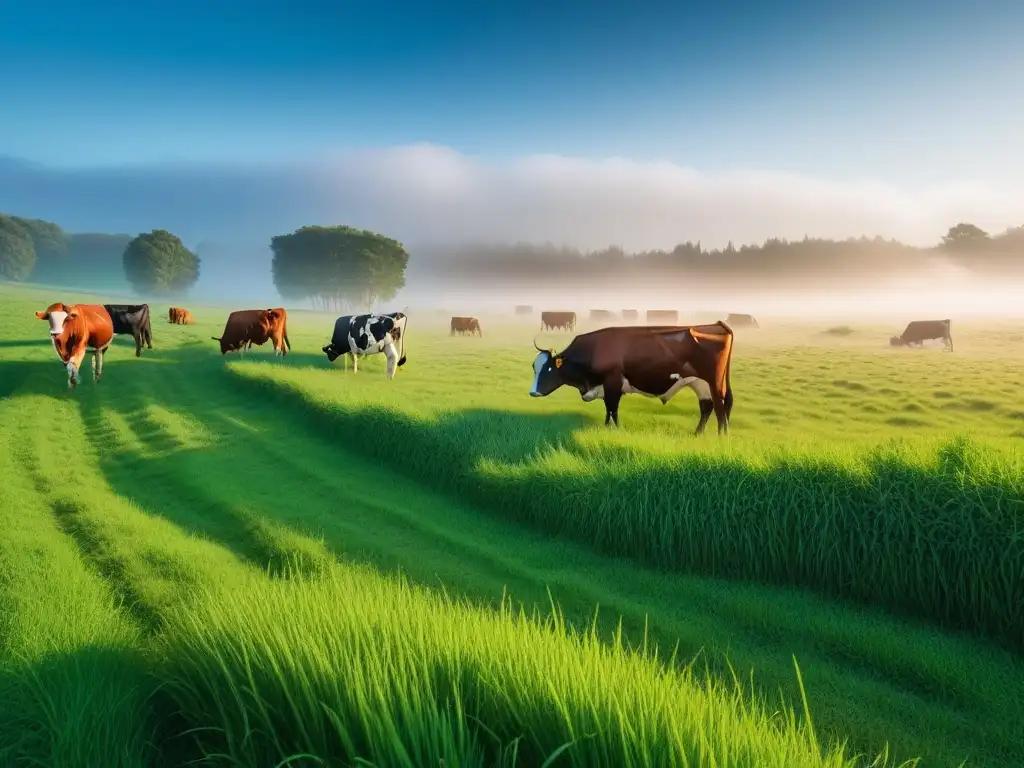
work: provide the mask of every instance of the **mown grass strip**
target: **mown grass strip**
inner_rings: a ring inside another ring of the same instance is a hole
[[[324,430],[422,480],[554,534],[569,536],[607,554],[630,556],[660,568],[812,588],[827,595],[849,598],[929,620],[942,626],[981,633],[1019,651],[1024,642],[1024,462],[1004,454],[994,455],[967,438],[954,439],[929,457],[904,444],[892,443],[861,455],[819,456],[770,450],[763,443],[733,455],[730,448],[648,453],[574,440],[568,434],[558,445],[527,443],[538,434],[531,417],[502,411],[445,414],[423,419],[394,407],[353,409],[304,380],[306,372],[260,363],[227,366],[228,373],[263,396],[304,415],[308,427]],[[664,437],[651,435],[652,443],[664,443]]]

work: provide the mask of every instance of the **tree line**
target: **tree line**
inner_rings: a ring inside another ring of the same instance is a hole
[[[481,244],[417,250],[417,267],[423,280],[513,286],[560,280],[574,286],[624,285],[661,287],[727,279],[733,285],[777,287],[818,281],[853,285],[921,268],[937,255],[979,273],[1024,271],[1024,226],[993,236],[969,222],[953,225],[933,247],[921,248],[878,237],[837,240],[804,237],[801,241],[771,238],[760,244],[708,249],[689,241],[670,249],[630,253],[616,246],[589,252],[549,244]],[[137,235],[91,233],[69,234],[52,222],[0,214],[0,279],[69,285],[84,288],[129,285],[140,293],[181,294],[198,281],[201,259],[172,234],[163,229]],[[307,301],[321,309],[367,309],[379,301],[389,301],[404,287],[410,255],[403,244],[382,234],[346,226],[306,226],[270,239],[272,281],[285,301]]]

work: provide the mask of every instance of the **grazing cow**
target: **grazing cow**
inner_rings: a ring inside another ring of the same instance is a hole
[[[753,316],[749,314],[729,313],[725,321],[730,324],[731,327],[748,327],[759,328],[759,324]]]
[[[211,337],[220,343],[222,355],[230,351],[238,351],[243,352],[254,344],[263,345],[268,339],[272,341],[275,355],[285,356],[291,347],[287,332],[287,314],[285,309],[280,307],[267,309],[239,310],[230,313],[221,337]]]
[[[528,305],[516,305],[514,311],[515,315],[520,316],[530,315],[534,312],[532,306]]]
[[[733,400],[730,375],[734,333],[726,323],[720,321],[710,325],[676,326],[610,327],[579,335],[560,353],[539,349],[533,364],[534,378],[531,397],[545,397],[563,385],[576,388],[586,403],[602,397],[606,407],[606,426],[611,422],[618,426],[618,407],[622,395],[632,393],[659,398],[664,405],[682,388],[689,387],[696,393],[700,404],[700,419],[694,434],[702,434],[712,411],[716,414],[719,434],[728,432]]]
[[[184,308],[174,307],[169,308],[169,322],[172,324],[179,324],[183,325],[194,324],[194,318],[191,313],[191,312]]]
[[[639,314],[637,310],[633,309],[623,309],[622,312],[622,320],[629,322],[636,322],[639,318]]]
[[[136,357],[140,357],[144,342],[148,349],[152,350],[152,336],[150,316],[150,310],[148,304],[134,305],[112,304],[105,304],[104,306],[111,318],[115,335],[131,335],[136,345]]]
[[[387,377],[392,380],[400,367],[406,363],[405,344],[405,330],[408,317],[402,312],[384,314],[367,314],[340,317],[336,320],[331,342],[322,348],[331,363],[344,354],[346,370],[349,357],[352,359],[354,372],[358,372],[358,358],[376,354],[383,352],[387,360]],[[400,358],[394,344],[401,342],[401,355]]]
[[[473,317],[451,317],[450,336],[454,336],[457,332],[461,335],[466,333],[471,334],[475,333],[482,337],[482,332],[478,318]]]
[[[577,317],[575,312],[545,311],[541,311],[541,330],[552,329],[563,329],[569,331],[575,329]]]
[[[103,305],[75,305],[66,309],[59,332],[52,336],[55,349],[60,360],[65,364],[68,374],[68,388],[73,389],[77,386],[80,368],[89,347],[93,350],[92,366],[94,383],[98,382],[102,375],[103,359],[106,351],[114,338],[114,325],[108,312]]]
[[[646,319],[648,323],[659,323],[674,324],[678,323],[678,310],[648,310],[646,313]]]
[[[951,335],[951,322],[949,318],[942,320],[927,320],[911,321],[900,336],[894,336],[890,338],[890,346],[906,346],[913,345],[922,346],[925,340],[941,339],[944,343],[946,351],[953,352],[953,346]]]
[[[608,310],[598,309],[591,309],[589,315],[590,321],[594,322],[609,321],[614,320],[616,317],[614,313]]]

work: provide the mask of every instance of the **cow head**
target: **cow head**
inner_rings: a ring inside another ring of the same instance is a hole
[[[321,348],[326,355],[329,361],[329,362],[333,363],[342,353],[338,351],[334,348],[332,344],[329,344]]]
[[[898,336],[891,336],[890,339],[890,346],[902,346],[903,344],[902,338]]]
[[[60,302],[49,305],[43,312],[35,312],[35,316],[39,319],[44,320],[48,320],[50,325],[50,335],[54,337],[61,333],[64,321],[70,311],[70,307]]]
[[[77,385],[79,369],[85,354],[84,346],[76,351],[77,342],[88,330],[83,327],[84,321],[75,310],[65,313],[61,328],[57,334],[52,337],[54,347],[61,361],[67,367],[69,388],[73,388]]]
[[[538,352],[533,364],[534,376],[534,383],[529,395],[533,397],[542,397],[550,394],[567,382],[564,375],[564,358],[555,354],[553,350],[541,350],[534,341],[534,345]]]

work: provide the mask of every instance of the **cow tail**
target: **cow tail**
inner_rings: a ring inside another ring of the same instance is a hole
[[[288,350],[291,351],[292,348],[290,342],[287,331],[285,328],[283,335],[283,338]]]

